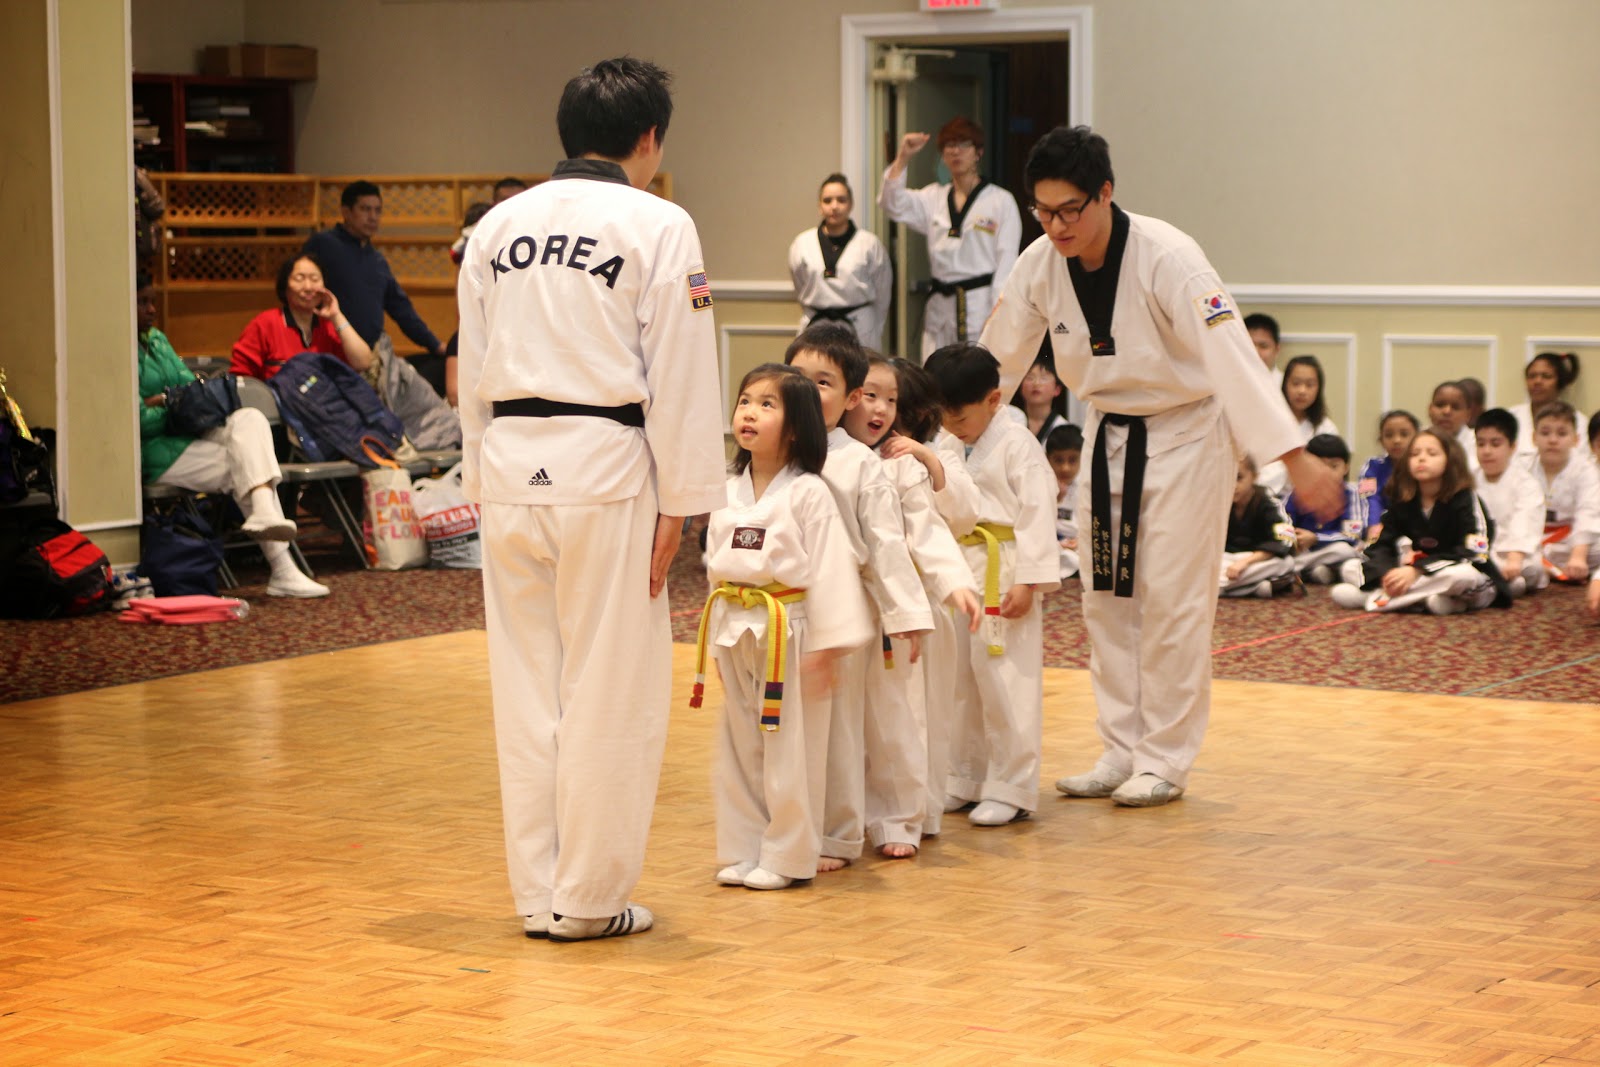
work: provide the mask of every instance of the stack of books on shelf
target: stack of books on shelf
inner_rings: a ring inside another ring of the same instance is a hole
[[[146,115],[142,106],[136,103],[134,107],[132,132],[135,145],[142,146],[155,146],[161,144],[160,128]]]

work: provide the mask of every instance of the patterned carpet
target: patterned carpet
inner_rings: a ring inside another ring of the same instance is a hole
[[[1421,615],[1373,616],[1338,608],[1324,589],[1277,600],[1230,600],[1219,603],[1213,646],[1218,678],[1533,700],[1600,703],[1600,629],[1584,614],[1581,588],[1555,588],[1519,602],[1512,610],[1442,618]],[[481,576],[477,571],[363,572],[329,546],[310,555],[319,578],[334,589],[325,600],[289,601],[265,597],[265,568],[242,552],[231,560],[244,586],[229,592],[250,601],[250,616],[237,623],[174,627],[128,625],[109,615],[43,622],[0,621],[0,704],[220,667],[312,654],[362,645],[483,627]],[[1049,666],[1087,668],[1089,657],[1078,586],[1075,582],[1045,600],[1045,659]],[[696,551],[681,551],[669,580],[674,640],[692,642],[706,584]],[[450,670],[484,670],[484,664],[451,665]],[[375,700],[383,700],[381,680],[374,679]]]

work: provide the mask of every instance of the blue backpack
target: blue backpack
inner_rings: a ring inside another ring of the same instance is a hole
[[[355,371],[337,357],[326,353],[305,352],[290,358],[268,383],[274,392],[283,422],[292,430],[307,458],[315,463],[347,459],[369,469],[373,464],[363,451],[361,438],[371,435],[393,450],[399,447],[404,431],[400,419],[384,406],[376,391]]]

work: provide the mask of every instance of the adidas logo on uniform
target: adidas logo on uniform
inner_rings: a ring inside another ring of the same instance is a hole
[[[540,468],[528,481],[528,485],[533,486],[549,486],[553,484],[544,468]]]
[[[1052,333],[1059,335],[1069,333],[1069,330],[1064,323],[1058,322],[1054,327]]]

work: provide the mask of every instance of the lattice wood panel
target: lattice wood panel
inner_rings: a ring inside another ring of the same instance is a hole
[[[404,283],[434,282],[454,286],[457,270],[449,257],[448,251],[453,239],[438,238],[430,239],[385,241],[381,237],[374,242],[388,261],[394,275]]]
[[[196,177],[164,175],[161,182],[168,209],[162,223],[169,227],[200,226],[268,227],[312,225],[314,218],[315,178],[238,180],[237,176],[219,177]]]
[[[284,259],[298,251],[304,241],[299,236],[280,239],[175,239],[168,242],[167,279],[169,283],[192,284],[271,281]]]

